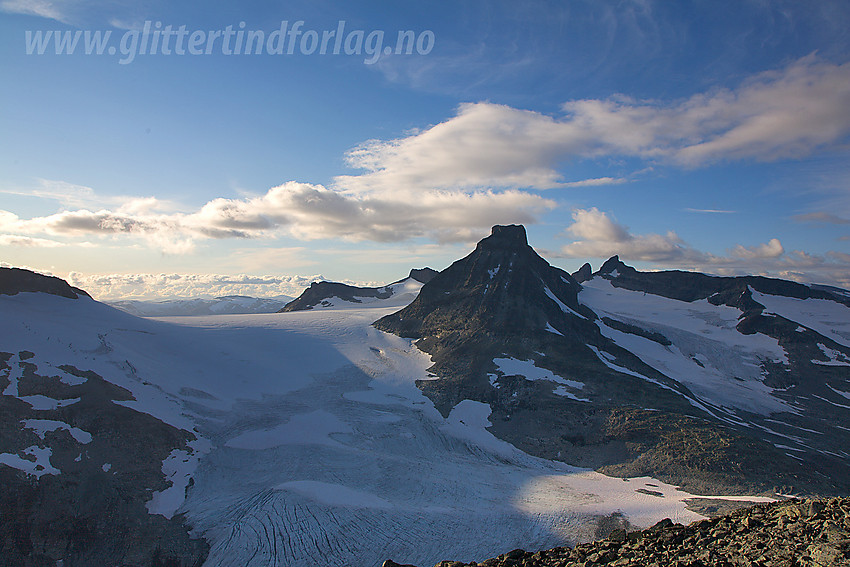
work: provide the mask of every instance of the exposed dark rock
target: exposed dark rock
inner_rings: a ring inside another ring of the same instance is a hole
[[[850,567],[850,498],[834,498],[827,500],[805,501],[794,500],[777,502],[741,509],[721,517],[700,521],[684,526],[666,519],[645,530],[632,532],[614,529],[606,539],[569,548],[561,547],[535,552],[515,550],[493,558],[471,563],[442,561],[434,567],[587,567],[601,565],[616,567],[702,567],[747,565],[758,566],[776,565],[781,566]]]
[[[363,298],[389,299],[393,294],[392,286],[411,278],[423,284],[429,282],[439,272],[427,267],[420,269],[412,269],[407,277],[382,287],[359,287],[336,282],[325,281],[312,283],[299,297],[285,305],[279,313],[312,309],[335,297],[353,303],[361,303]]]
[[[391,560],[386,560],[382,565],[382,567],[416,567],[416,566],[408,564],[400,564],[395,562]]]
[[[842,290],[825,286],[810,286],[790,281],[760,276],[745,276],[731,277],[713,276],[700,273],[677,270],[650,272],[641,272],[625,264],[615,255],[606,261],[594,275],[606,277],[614,286],[636,291],[640,291],[688,302],[705,299],[716,305],[723,304],[739,308],[746,312],[752,309],[761,311],[764,307],[752,300],[748,287],[763,293],[802,299],[827,299],[850,306],[850,297]]]
[[[411,278],[424,284],[429,282],[435,276],[439,273],[439,272],[429,267],[427,267],[420,269],[411,269],[408,278]],[[398,284],[399,282],[404,280],[399,280]]]
[[[31,475],[11,466],[0,466],[0,526],[0,563],[25,567],[106,565],[194,567],[204,562],[209,548],[204,540],[191,538],[182,516],[168,518],[150,513],[146,506],[154,493],[168,488],[161,465],[173,450],[186,450],[194,435],[166,424],[149,415],[115,403],[134,399],[128,391],[107,381],[97,374],[67,365],[60,369],[78,379],[69,384],[57,376],[41,374],[30,353],[0,353],[0,391],[6,391],[10,383],[8,376],[13,368],[17,377],[17,395],[0,395],[0,452],[33,461],[36,451],[46,451]],[[54,409],[35,409],[17,396],[37,396],[66,401]],[[24,426],[31,419],[62,423],[39,434],[34,428]]]
[[[581,266],[582,267],[571,275],[578,283],[582,283],[592,278],[593,277],[591,265],[588,263],[586,263]]]
[[[75,299],[81,296],[90,297],[85,291],[69,285],[66,281],[56,277],[36,273],[29,270],[14,268],[0,268],[0,295],[15,295],[22,292],[41,292],[68,298]]]
[[[625,333],[632,334],[643,337],[658,343],[664,346],[668,346],[672,345],[672,342],[660,333],[643,329],[635,325],[612,319],[609,317],[602,317],[602,320],[607,326]]]
[[[392,291],[386,287],[373,288],[353,286],[336,282],[324,281],[320,282],[313,282],[299,297],[285,305],[279,313],[312,309],[328,299],[335,297],[354,303],[361,303],[362,298],[371,298],[386,299],[392,296]]]

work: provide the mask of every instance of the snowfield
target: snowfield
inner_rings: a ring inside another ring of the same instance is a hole
[[[206,566],[307,566],[380,565],[385,558],[427,566],[447,557],[475,561],[517,548],[536,549],[594,539],[598,516],[622,511],[637,526],[647,526],[666,517],[686,523],[701,517],[685,509],[686,493],[649,478],[618,479],[529,456],[488,433],[490,406],[466,399],[444,419],[414,383],[429,378],[430,359],[407,340],[375,330],[370,323],[399,308],[397,295],[391,305],[351,306],[288,313],[141,319],[88,299],[71,300],[43,294],[0,295],[2,351],[33,351],[31,362],[41,370],[68,364],[94,372],[134,393],[135,401],[120,403],[197,434],[190,451],[173,451],[162,465],[172,488],[152,495],[149,512],[170,516],[180,511],[212,547]],[[582,384],[563,380],[527,362],[503,359],[499,370],[557,382],[579,392]],[[46,466],[41,474],[62,474],[49,465],[50,449],[32,446],[25,450]],[[36,463],[17,455],[1,454],[1,465],[32,471]],[[62,422],[32,421],[21,425],[40,432],[70,428]],[[751,402],[770,395],[749,383]],[[726,319],[705,340],[726,336]],[[750,383],[759,371],[749,368],[744,376]],[[607,290],[582,291],[582,300]],[[774,346],[766,344],[765,355],[779,356]],[[663,496],[635,492],[648,486]],[[731,404],[747,393],[733,389]],[[185,501],[183,495],[191,477],[195,481]],[[85,431],[69,431],[85,443]],[[18,395],[11,385],[4,394]]]
[[[773,389],[763,384],[762,362],[788,363],[787,354],[775,339],[762,334],[744,335],[735,328],[742,311],[725,305],[715,306],[705,300],[686,302],[615,287],[607,279],[596,277],[584,283],[578,299],[597,313],[662,335],[673,344],[666,346],[645,337],[620,331],[597,321],[602,333],[620,346],[639,356],[643,362],[687,386],[701,401],[726,410],[740,409],[763,415],[777,412],[797,410],[772,395]]]

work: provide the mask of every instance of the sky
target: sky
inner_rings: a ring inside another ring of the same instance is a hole
[[[473,249],[495,224],[523,223],[532,246],[552,264],[573,272],[587,261],[595,269],[612,254],[640,269],[687,269],[722,275],[759,274],[850,288],[850,6],[846,1],[532,1],[400,2],[333,0],[240,3],[219,1],[0,0],[0,232],[0,265],[24,267],[66,278],[98,299],[294,295],[316,278],[376,285],[398,280],[414,267],[444,268]]]

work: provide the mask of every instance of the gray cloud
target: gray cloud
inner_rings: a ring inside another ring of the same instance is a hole
[[[822,212],[815,212],[811,213],[797,215],[793,217],[795,221],[822,224],[850,224],[850,219],[846,219],[830,213]]]

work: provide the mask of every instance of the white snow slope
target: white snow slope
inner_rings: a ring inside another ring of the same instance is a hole
[[[279,296],[272,298],[259,298],[243,296],[223,296],[211,299],[203,298],[195,298],[152,300],[123,300],[106,303],[112,306],[137,316],[144,317],[189,316],[224,314],[246,314],[273,313],[278,311],[293,298],[286,296]]]
[[[616,287],[604,278],[596,277],[582,284],[579,300],[599,314],[661,334],[673,344],[665,346],[647,338],[617,330],[597,321],[602,333],[620,346],[639,356],[643,362],[685,385],[702,401],[732,413],[737,409],[765,415],[775,412],[796,410],[772,394],[773,390],[763,383],[762,362],[788,362],[787,355],[776,339],[761,334],[745,335],[735,329],[742,311],[728,306],[715,306],[705,300],[686,302]]]
[[[621,511],[635,524],[643,527],[666,517],[685,522],[700,518],[683,507],[687,494],[648,477],[626,481],[529,456],[487,432],[489,406],[466,399],[444,419],[414,384],[427,376],[430,359],[407,340],[375,330],[369,323],[399,307],[352,307],[263,315],[223,315],[152,320],[140,319],[88,299],[71,300],[43,294],[0,295],[0,338],[3,351],[32,350],[39,368],[70,364],[94,372],[132,391],[137,401],[123,403],[202,436],[191,455],[171,455],[162,466],[174,486],[151,499],[150,513],[185,512],[188,522],[212,544],[207,566],[308,566],[379,565],[385,558],[428,566],[442,559],[479,560],[516,548],[543,548],[593,538],[597,515]],[[185,502],[180,495],[191,474],[195,482]],[[648,483],[664,497],[635,492]],[[21,426],[45,429],[63,424],[28,423]],[[9,456],[0,466],[21,465]]]

